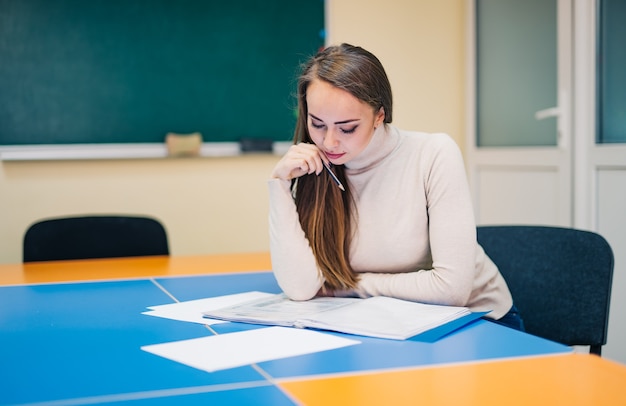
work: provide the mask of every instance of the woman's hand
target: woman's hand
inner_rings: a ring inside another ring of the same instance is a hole
[[[324,169],[323,159],[326,159],[317,147],[313,144],[304,143],[300,143],[290,147],[288,151],[276,165],[271,174],[271,178],[275,178],[285,180],[290,180],[308,174],[316,173],[318,176]]]

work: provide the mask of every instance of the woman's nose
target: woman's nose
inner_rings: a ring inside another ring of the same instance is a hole
[[[332,149],[336,147],[339,143],[339,141],[334,130],[329,129],[326,134],[324,138],[324,146],[328,149]]]

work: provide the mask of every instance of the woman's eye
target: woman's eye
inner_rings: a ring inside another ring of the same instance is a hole
[[[317,129],[322,129],[324,126],[324,124],[317,124],[313,122],[311,122],[311,126]]]
[[[354,127],[344,129],[344,128],[341,129],[342,133],[346,134],[350,134],[355,132],[355,131],[358,126],[352,126]]]

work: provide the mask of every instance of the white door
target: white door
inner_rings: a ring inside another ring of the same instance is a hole
[[[608,240],[614,251],[615,261],[608,341],[602,356],[626,363],[626,228],[626,74],[626,47],[622,44],[626,34],[626,0],[470,0],[469,84],[474,84],[469,91],[467,162],[478,224],[541,224],[569,226],[598,232]],[[549,107],[550,96],[557,102]]]
[[[470,93],[470,116],[474,119],[468,130],[468,169],[478,224],[524,223],[572,226],[572,158],[570,121],[571,67],[571,8],[568,0],[477,0],[472,2],[470,23],[473,39],[470,45],[474,58],[469,65],[470,77],[468,81],[476,86]]]

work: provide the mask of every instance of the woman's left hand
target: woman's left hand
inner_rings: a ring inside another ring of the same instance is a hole
[[[272,172],[271,177],[286,180],[290,180],[308,174],[316,173],[318,176],[324,169],[321,151],[314,144],[300,143],[290,147],[288,151],[276,165]]]

